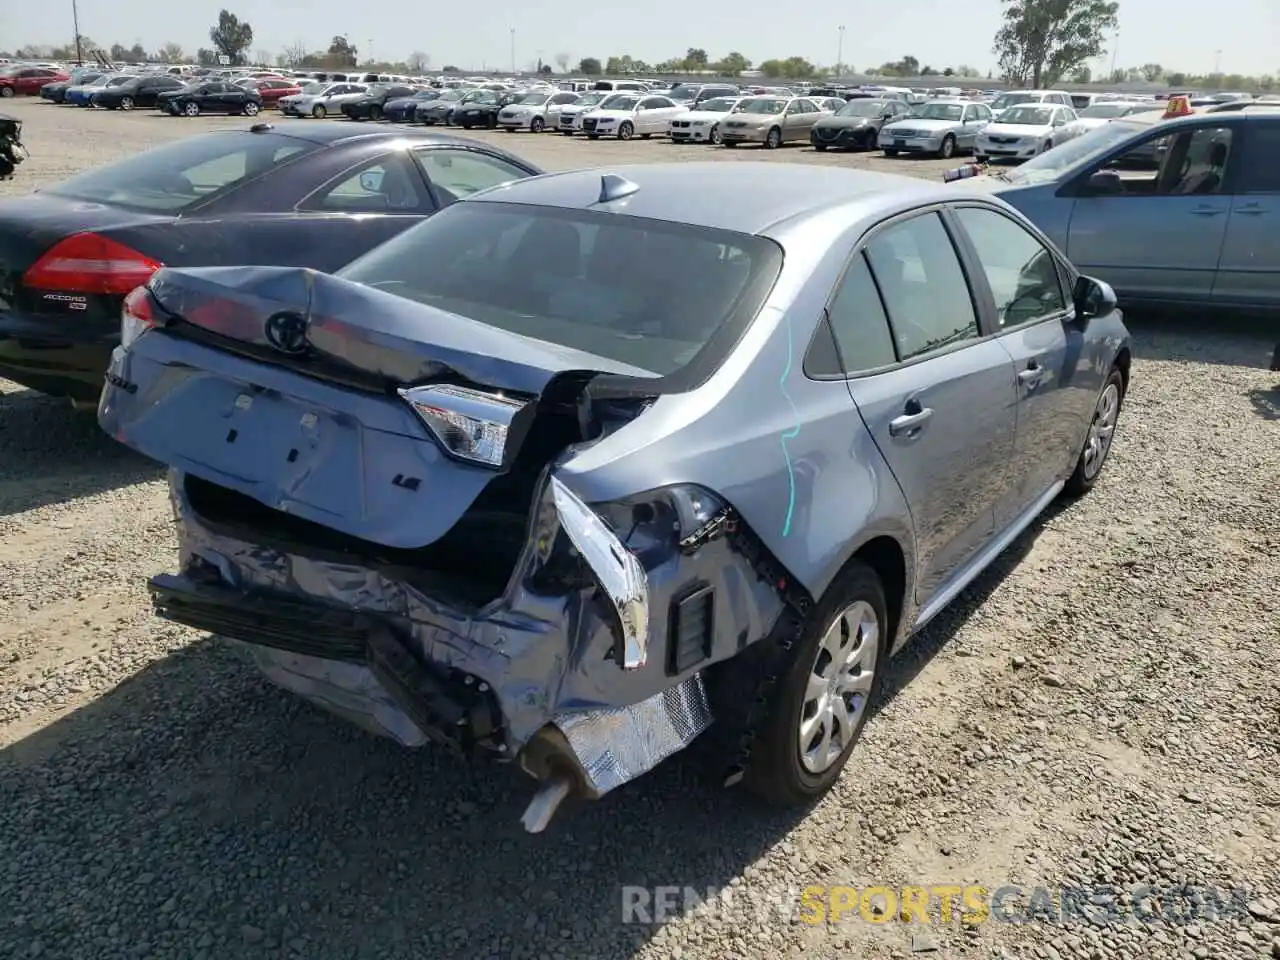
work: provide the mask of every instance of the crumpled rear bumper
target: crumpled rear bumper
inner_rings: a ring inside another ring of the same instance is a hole
[[[687,745],[712,722],[700,672],[672,677],[664,669],[625,671],[614,658],[617,640],[594,589],[572,589],[559,596],[539,595],[518,585],[484,609],[462,614],[386,572],[340,557],[320,559],[249,543],[216,530],[193,511],[179,471],[170,474],[171,496],[178,524],[182,574],[152,579],[153,602],[159,616],[231,639],[271,681],[371,731],[415,747],[434,741],[463,753],[518,761],[542,780],[555,771],[547,768],[547,745],[552,743],[552,767],[567,764],[579,791],[595,798],[638,776]],[[539,754],[534,765],[526,762],[526,752]]]

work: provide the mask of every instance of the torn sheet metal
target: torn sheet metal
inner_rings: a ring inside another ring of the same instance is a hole
[[[240,591],[268,593],[377,615],[408,644],[422,662],[461,671],[490,686],[502,711],[501,754],[511,760],[541,728],[554,723],[565,733],[594,787],[602,793],[651,768],[702,733],[712,720],[699,674],[707,665],[734,655],[745,637],[766,635],[781,610],[778,594],[722,541],[707,544],[691,557],[676,552],[648,557],[645,574],[652,617],[650,639],[656,650],[666,650],[667,611],[694,577],[715,587],[718,630],[711,656],[684,674],[671,675],[665,656],[651,656],[641,669],[623,670],[613,610],[594,584],[548,588],[535,577],[551,548],[546,545],[556,517],[550,483],[544,488],[531,533],[530,547],[502,598],[466,615],[417,589],[391,571],[331,557],[323,559],[244,541],[220,531],[193,510],[181,471],[170,472],[171,497],[177,519],[182,571],[208,565],[222,584]],[[248,651],[254,663],[275,683],[369,729],[408,746],[422,745],[427,738],[363,664],[338,662],[256,644]]]
[[[593,710],[561,716],[554,721],[573,749],[593,791],[597,794],[603,794],[637,777],[688,745],[712,723],[712,716],[701,676],[694,676],[633,706]]]

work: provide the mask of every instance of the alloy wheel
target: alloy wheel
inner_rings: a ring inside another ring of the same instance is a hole
[[[1086,479],[1091,481],[1099,473],[1109,452],[1114,435],[1120,404],[1120,394],[1119,389],[1114,382],[1109,382],[1099,396],[1086,441],[1083,460],[1083,472]]]
[[[817,654],[809,675],[797,729],[799,752],[802,765],[811,774],[821,774],[837,763],[857,731],[867,704],[874,680],[880,643],[880,626],[874,607],[863,599],[845,608],[834,618],[819,643]]]

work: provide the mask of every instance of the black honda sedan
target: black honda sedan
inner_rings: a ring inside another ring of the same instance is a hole
[[[196,117],[204,113],[216,113],[255,116],[261,111],[263,99],[257,92],[225,81],[209,81],[190,85],[174,91],[160,94],[157,100],[157,108],[165,111],[174,116]]]
[[[359,99],[341,104],[341,111],[347,118],[355,120],[381,120],[383,116],[383,109],[388,100],[411,96],[417,91],[413,87],[403,84],[376,83],[370,86],[364,96]]]
[[[186,85],[178,77],[160,74],[140,76],[116,86],[105,87],[93,95],[92,104],[98,107],[128,111],[138,107],[148,108],[156,106],[158,100],[162,95],[184,89]]]
[[[31,195],[0,200],[0,376],[37,391],[87,404],[96,402],[112,348],[119,342],[122,298],[162,266],[203,266],[227,263],[307,267],[330,272],[458,199],[488,187],[542,172],[509,152],[464,138],[400,128],[371,131],[340,122],[326,121],[289,126],[286,133],[265,123],[181,139],[47,187]]]

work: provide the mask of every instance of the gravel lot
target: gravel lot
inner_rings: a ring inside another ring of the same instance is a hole
[[[0,957],[153,958],[553,957],[590,958],[871,957],[1280,958],[1280,688],[1275,667],[1280,638],[1280,376],[1266,372],[1270,344],[1253,336],[1148,321],[1137,326],[1133,385],[1106,477],[1090,498],[1046,518],[893,665],[888,700],[836,791],[804,819],[762,813],[742,797],[701,783],[691,762],[680,758],[598,804],[561,814],[547,835],[527,838],[517,824],[531,785],[514,771],[463,768],[429,750],[410,753],[365,735],[271,688],[209,639],[148,616],[143,581],[175,562],[169,514],[158,470],[100,435],[92,419],[0,380]],[[856,917],[813,927],[762,909],[772,892],[814,884],[963,884],[1213,886],[1244,889],[1251,915],[1192,923],[870,924]],[[7,100],[3,109],[24,119],[32,159],[0,193],[12,195],[192,131],[242,122],[112,114]],[[549,168],[705,156],[713,151],[658,142],[613,143],[486,134]],[[623,885],[731,886],[749,910],[693,911],[659,925],[622,924]],[[795,146],[767,156],[780,161],[850,164],[936,176],[945,164],[823,155]],[[760,158],[759,150],[718,151],[716,159]]]

